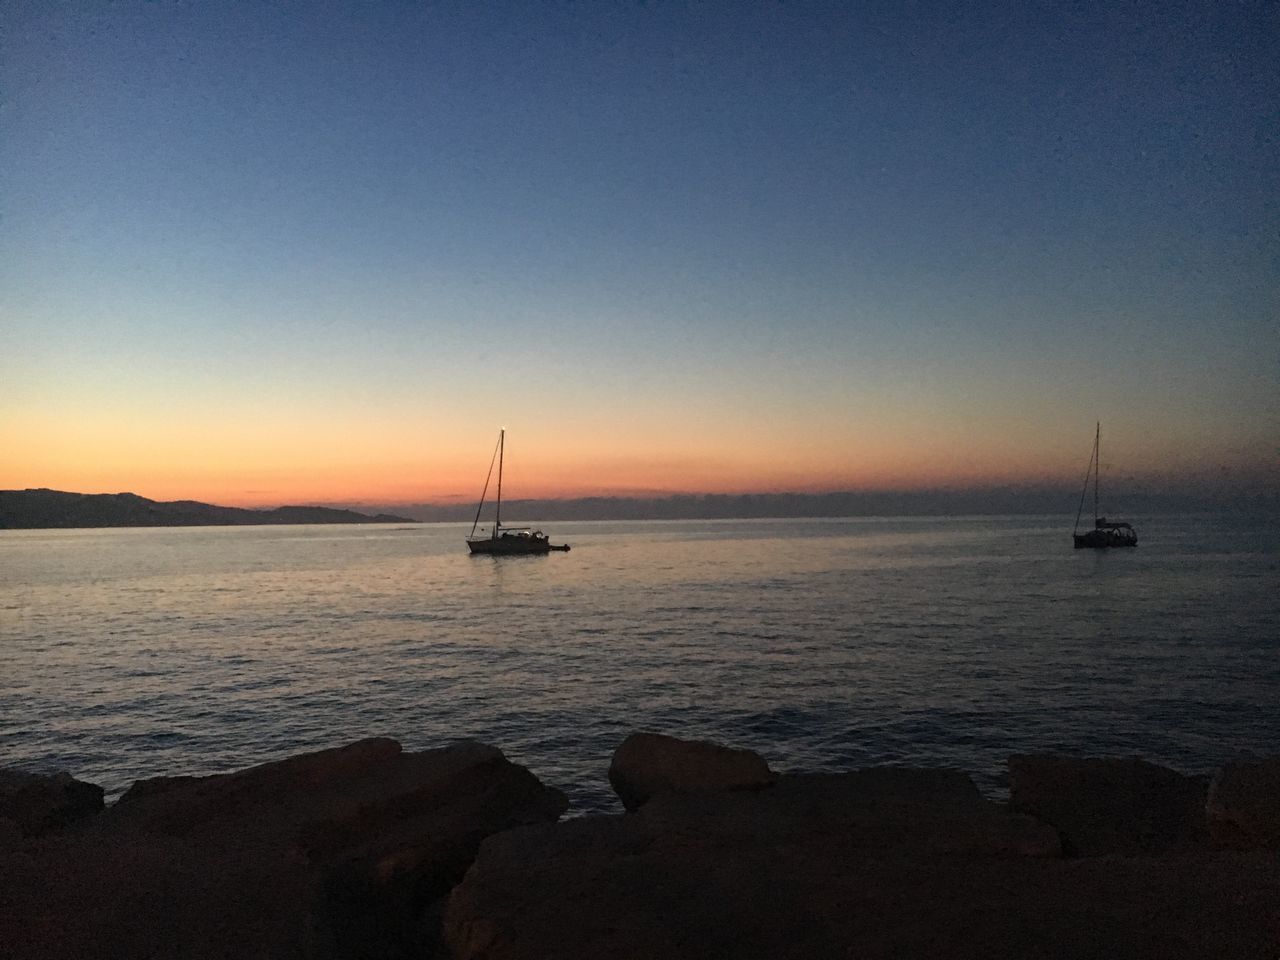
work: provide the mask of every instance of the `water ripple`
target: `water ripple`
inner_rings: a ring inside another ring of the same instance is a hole
[[[516,563],[475,561],[460,550],[463,530],[427,524],[384,536],[331,528],[0,532],[0,750],[7,761],[34,768],[68,768],[117,794],[142,775],[216,772],[374,734],[395,736],[414,750],[469,736],[489,741],[572,795],[576,810],[615,809],[605,775],[613,748],[632,729],[650,729],[753,747],[782,770],[839,770],[872,763],[932,764],[969,769],[985,790],[1000,791],[1008,754],[1040,750],[1142,755],[1192,772],[1280,743],[1280,604],[1272,587],[1276,537],[1243,524],[1226,538],[1219,518],[1146,518],[1160,545],[1107,555],[1071,550],[1059,524],[1033,518],[659,524],[564,524],[556,529],[575,546],[571,553]],[[1204,529],[1230,546],[1206,552]]]

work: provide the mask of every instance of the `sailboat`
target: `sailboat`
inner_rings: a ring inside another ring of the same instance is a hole
[[[1074,548],[1134,547],[1138,544],[1136,530],[1127,522],[1110,521],[1098,515],[1100,451],[1100,422],[1096,424],[1095,439],[1073,532]],[[1094,494],[1094,521],[1093,528],[1083,533],[1079,532],[1080,520],[1091,475],[1093,480]]]
[[[505,429],[501,429],[494,455],[498,468],[498,474],[495,519],[490,536],[475,536],[487,494],[488,485],[493,473],[493,463],[492,459],[472,529],[466,540],[470,554],[513,555],[545,554],[551,551],[567,551],[571,548],[567,544],[557,545],[551,544],[547,535],[540,531],[514,527],[502,527],[500,520]]]

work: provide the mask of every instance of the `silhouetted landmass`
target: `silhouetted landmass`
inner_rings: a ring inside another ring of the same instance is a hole
[[[86,494],[40,489],[0,491],[0,529],[181,526],[383,523],[415,522],[407,518],[385,514],[373,516],[346,509],[316,506],[286,506],[265,510],[225,507],[187,500],[159,502],[130,493],[108,494]]]
[[[503,500],[503,516],[516,523],[585,520],[696,520],[770,518],[1015,515],[1074,516],[1080,489],[1032,488],[978,488],[966,490],[841,492],[824,493],[690,494],[661,497],[591,497],[587,498]],[[0,529],[41,528],[346,523],[468,522],[475,518],[475,504],[466,502],[381,505],[290,506],[261,510],[217,506],[194,501],[158,502],[129,493],[92,495],[40,489],[0,492]],[[1225,512],[1271,516],[1280,514],[1280,494],[1253,493],[1222,496],[1157,492],[1137,488],[1117,491],[1105,508],[1112,516],[1130,518],[1162,513]]]
[[[807,518],[881,516],[1074,515],[1080,496],[1080,488],[1013,487],[911,491],[879,491],[819,493],[693,494],[658,497],[597,497],[556,500],[503,500],[503,515],[513,522],[589,520],[688,520],[758,518]],[[1263,494],[1239,494],[1230,497],[1158,492],[1135,488],[1114,493],[1105,505],[1108,513],[1121,518],[1147,514],[1236,511],[1251,514],[1280,513],[1280,496]],[[385,505],[386,509],[427,522],[470,521],[475,517],[475,503],[422,503]]]

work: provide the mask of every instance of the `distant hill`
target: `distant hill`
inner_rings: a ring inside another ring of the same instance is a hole
[[[108,494],[86,494],[40,489],[0,490],[0,529],[245,525],[386,523],[411,523],[416,521],[388,514],[368,515],[351,510],[314,506],[284,506],[268,510],[257,510],[213,505],[189,500],[166,502],[155,501],[130,493]]]

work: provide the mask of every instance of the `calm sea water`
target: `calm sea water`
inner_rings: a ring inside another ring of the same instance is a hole
[[[995,794],[1009,753],[1048,750],[1145,757],[1191,772],[1208,771],[1227,758],[1280,751],[1280,542],[1275,524],[1213,518],[1139,517],[1142,543],[1135,551],[1073,551],[1068,522],[1053,518],[985,518],[555,524],[553,539],[572,542],[572,553],[528,558],[470,557],[458,525],[0,531],[0,763],[67,769],[118,794],[140,776],[221,771],[377,733],[418,749],[469,736],[493,743],[571,796],[577,811],[615,808],[605,775],[611,752],[629,731],[646,729],[752,747],[779,770],[836,770],[886,762],[962,767]]]

